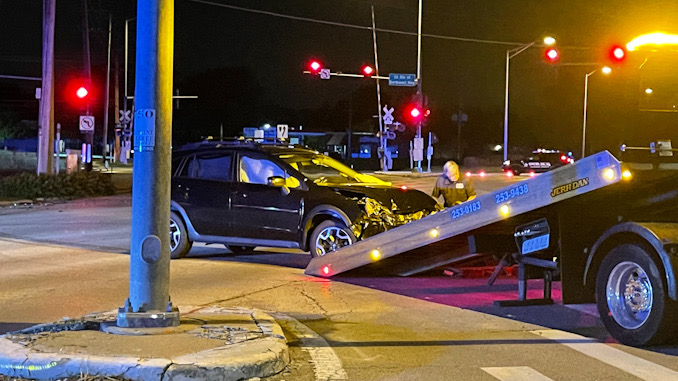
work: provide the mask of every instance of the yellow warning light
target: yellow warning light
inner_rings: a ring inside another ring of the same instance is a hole
[[[615,173],[614,169],[610,168],[608,168],[603,171],[603,176],[606,180],[611,181],[615,179]]]
[[[632,178],[632,174],[631,171],[627,170],[624,170],[622,173],[622,178],[626,180],[630,180]]]
[[[499,212],[502,216],[506,217],[507,216],[510,214],[510,208],[507,204],[503,205],[499,208]]]
[[[377,249],[373,249],[370,254],[373,260],[375,260],[375,261],[380,259],[381,255],[380,251]]]
[[[433,238],[437,238],[439,236],[439,232],[438,228],[435,228],[429,231],[429,235]]]

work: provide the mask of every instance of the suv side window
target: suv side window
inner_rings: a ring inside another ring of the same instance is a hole
[[[189,158],[183,168],[180,176],[209,180],[228,181],[228,182],[232,181],[232,163],[233,155],[229,153],[221,153],[217,154],[197,155]]]
[[[277,176],[285,178],[288,187],[294,188],[299,187],[300,183],[297,179],[287,174],[279,165],[268,159],[264,158],[259,158],[243,155],[240,159],[239,167],[240,181],[246,183],[267,185],[269,176]]]

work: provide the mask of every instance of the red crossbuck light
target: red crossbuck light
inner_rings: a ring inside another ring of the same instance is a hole
[[[362,68],[362,72],[364,76],[372,76],[374,73],[374,69],[372,66],[368,65],[364,65]]]
[[[557,49],[553,48],[550,48],[546,50],[545,55],[546,60],[547,60],[552,63],[558,61],[560,57],[560,55]]]
[[[311,62],[310,60],[309,67],[310,71],[315,73],[318,72],[322,68],[322,64],[318,61],[316,60],[312,60]]]

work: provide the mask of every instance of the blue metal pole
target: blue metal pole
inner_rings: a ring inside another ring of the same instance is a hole
[[[173,69],[174,0],[137,0],[137,38],[134,131],[134,154],[130,270],[130,280],[129,299],[119,312],[117,322],[119,327],[144,327],[175,326],[179,324],[178,310],[172,306],[169,296],[169,275],[170,269],[169,228],[171,160],[171,133]]]

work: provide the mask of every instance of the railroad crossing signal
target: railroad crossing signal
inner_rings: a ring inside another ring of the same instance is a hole
[[[384,114],[382,118],[383,118],[384,124],[388,125],[393,124],[394,120],[393,114],[394,110],[393,106],[390,109],[385,106],[383,108]]]
[[[131,110],[120,110],[119,113],[120,113],[119,122],[125,124],[127,124],[131,122]]]

